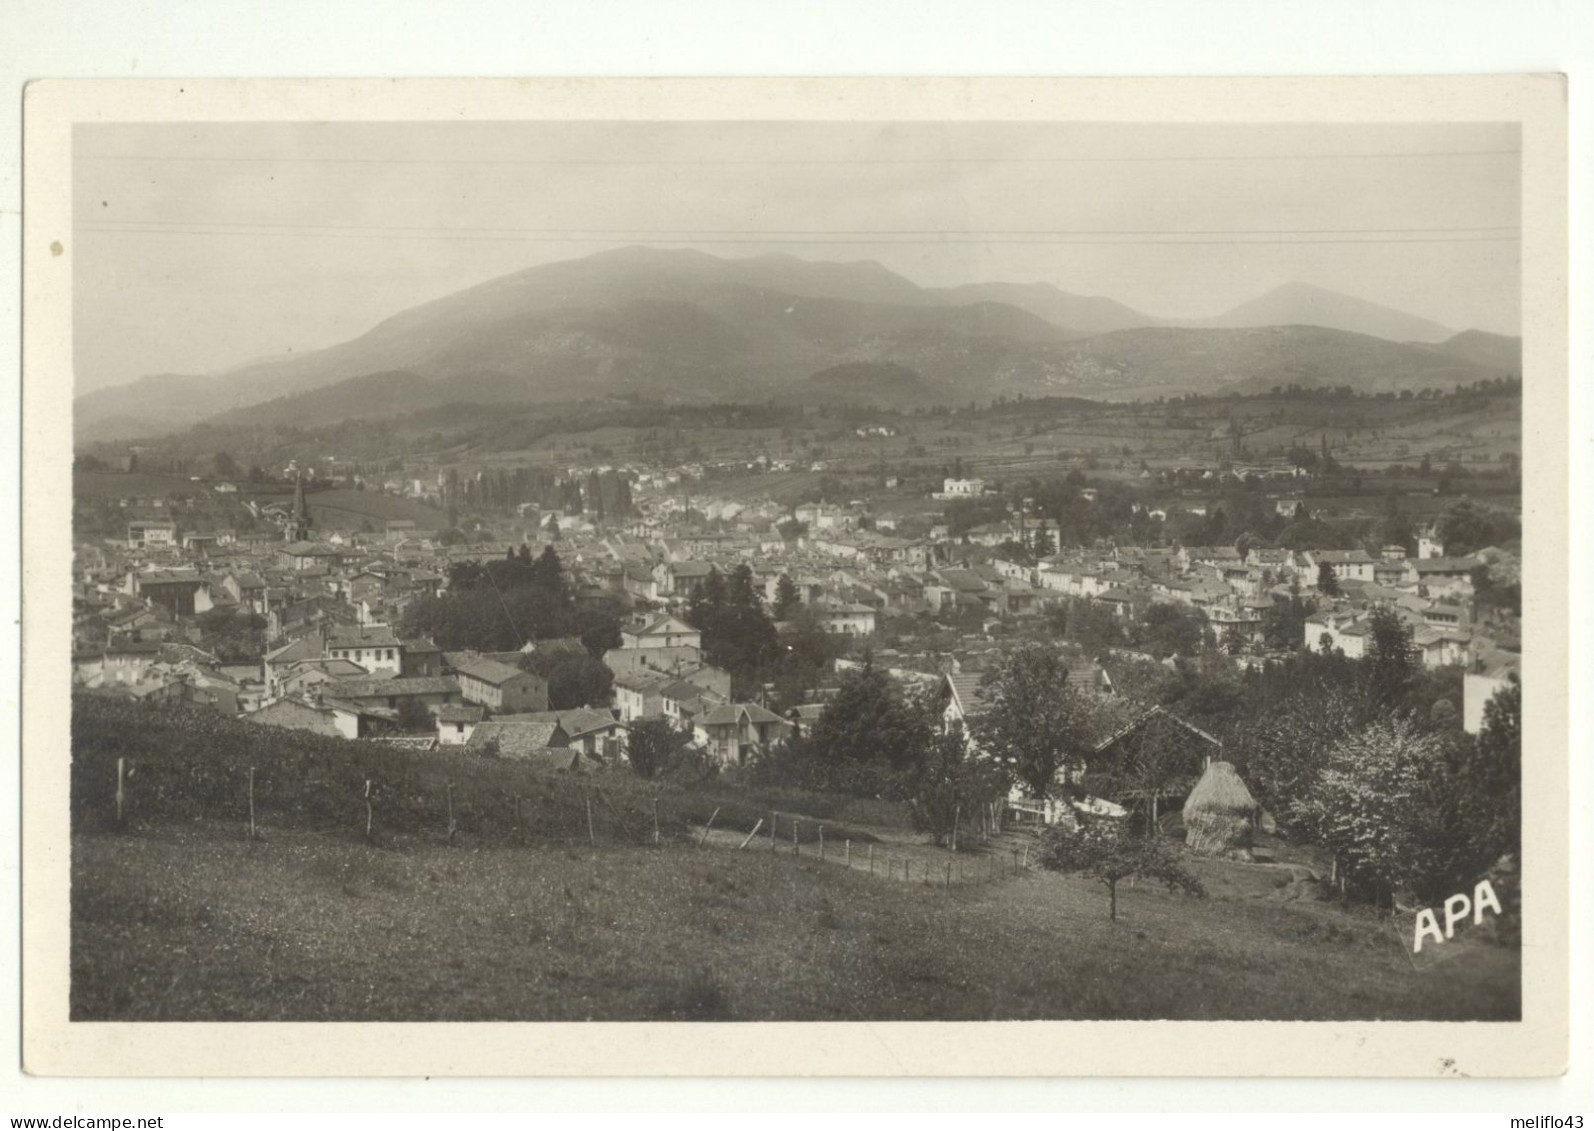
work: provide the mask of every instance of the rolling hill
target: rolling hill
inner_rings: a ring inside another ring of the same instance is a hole
[[[1520,375],[1522,364],[1522,340],[1518,338],[1472,330],[1459,333],[1434,347],[1437,351],[1494,370],[1494,376]]]
[[[1068,345],[1048,359],[1049,370],[1004,375],[1003,390],[1052,393],[1114,399],[1224,391],[1244,393],[1265,392],[1275,386],[1348,386],[1362,393],[1433,387],[1445,388],[1494,375],[1472,361],[1421,346],[1320,327],[1291,325],[1249,329],[1151,328],[1113,332]]]
[[[910,408],[921,405],[953,403],[961,397],[960,390],[948,384],[928,380],[912,369],[889,362],[851,362],[827,368],[781,390],[771,399],[777,404],[850,404],[889,408]]]

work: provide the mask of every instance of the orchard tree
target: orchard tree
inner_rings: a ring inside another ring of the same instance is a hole
[[[1067,874],[1083,874],[1107,887],[1109,894],[1109,918],[1117,921],[1117,887],[1122,880],[1140,877],[1164,883],[1170,891],[1181,891],[1204,897],[1205,891],[1199,880],[1182,866],[1177,856],[1161,841],[1136,834],[1125,820],[1107,817],[1084,817],[1076,829],[1054,824],[1044,835],[1040,856],[1041,865],[1046,869]]]

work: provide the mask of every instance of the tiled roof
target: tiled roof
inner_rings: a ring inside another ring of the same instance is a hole
[[[478,723],[484,719],[486,712],[482,706],[474,704],[444,705],[437,713],[437,720],[441,723]]]
[[[339,698],[355,699],[430,694],[459,693],[458,684],[450,677],[435,677],[383,678],[373,678],[339,680],[327,685],[327,694]]]
[[[529,722],[499,720],[479,723],[465,744],[465,749],[478,751],[490,744],[496,744],[500,754],[507,757],[524,758],[542,756],[564,761],[558,768],[573,768],[579,752],[567,746],[554,746],[560,739],[560,725],[556,722],[533,721]]]
[[[490,658],[477,656],[457,660],[450,665],[460,674],[495,686],[499,686],[516,677],[525,674],[519,668]]]
[[[395,648],[400,647],[401,643],[395,635],[390,627],[380,626],[334,625],[329,632],[327,642],[328,648],[364,648],[368,647]]]
[[[987,709],[988,705],[981,694],[980,687],[983,677],[982,673],[947,674],[946,679],[965,716],[976,715]]]
[[[568,736],[574,737],[593,731],[616,725],[618,721],[608,711],[591,708],[573,708],[557,711],[530,712],[496,716],[493,721],[505,723],[514,722],[551,722],[559,724]]]

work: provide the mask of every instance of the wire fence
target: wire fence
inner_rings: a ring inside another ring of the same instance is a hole
[[[975,832],[944,846],[883,841],[873,836],[864,841],[827,832],[827,824],[799,815],[772,811],[768,820],[759,819],[745,833],[725,826],[716,828],[712,819],[697,835],[697,846],[764,854],[783,859],[805,860],[830,865],[884,880],[947,888],[995,882],[1020,876],[1029,869],[1035,856],[1032,834],[1023,831],[992,828],[985,832]]]

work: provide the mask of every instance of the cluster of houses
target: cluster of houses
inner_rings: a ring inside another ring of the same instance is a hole
[[[706,661],[699,633],[682,616],[707,579],[745,565],[783,628],[804,625],[847,639],[869,640],[887,618],[923,613],[981,625],[984,633],[1042,616],[1060,601],[1086,601],[1128,619],[1159,602],[1196,607],[1233,652],[1260,655],[1266,614],[1277,602],[1316,588],[1325,566],[1338,582],[1306,624],[1302,646],[1362,655],[1372,609],[1390,607],[1411,623],[1425,664],[1465,666],[1467,725],[1475,730],[1488,696],[1511,678],[1517,660],[1511,639],[1469,622],[1474,569],[1485,563],[1500,577],[1518,566],[1503,550],[1454,559],[1428,536],[1414,558],[1394,546],[1375,556],[1362,551],[1100,546],[1018,561],[1003,558],[1002,545],[1032,543],[1046,520],[1018,516],[955,540],[934,520],[896,530],[886,509],[863,523],[861,506],[812,503],[796,508],[638,491],[638,513],[604,524],[542,515],[501,541],[449,545],[405,521],[378,532],[317,528],[300,488],[277,533],[254,537],[185,535],[170,517],[130,520],[125,538],[79,545],[74,578],[74,684],[87,692],[204,706],[256,722],[341,736],[491,752],[573,766],[623,759],[630,727],[662,718],[720,763],[733,765],[810,724],[822,708],[816,701],[777,715],[762,703],[734,699],[729,674]],[[398,634],[408,604],[444,591],[452,564],[490,561],[554,537],[577,600],[630,611],[620,646],[601,657],[614,676],[611,703],[550,711],[546,683],[526,657],[539,651],[583,648],[577,640],[535,641],[514,653],[456,652]],[[940,694],[966,711],[971,687],[961,657],[904,663],[904,677],[940,683]],[[978,478],[946,481],[946,499],[974,498],[987,491]],[[215,647],[218,625],[259,625]],[[716,521],[686,520],[717,508]]]

